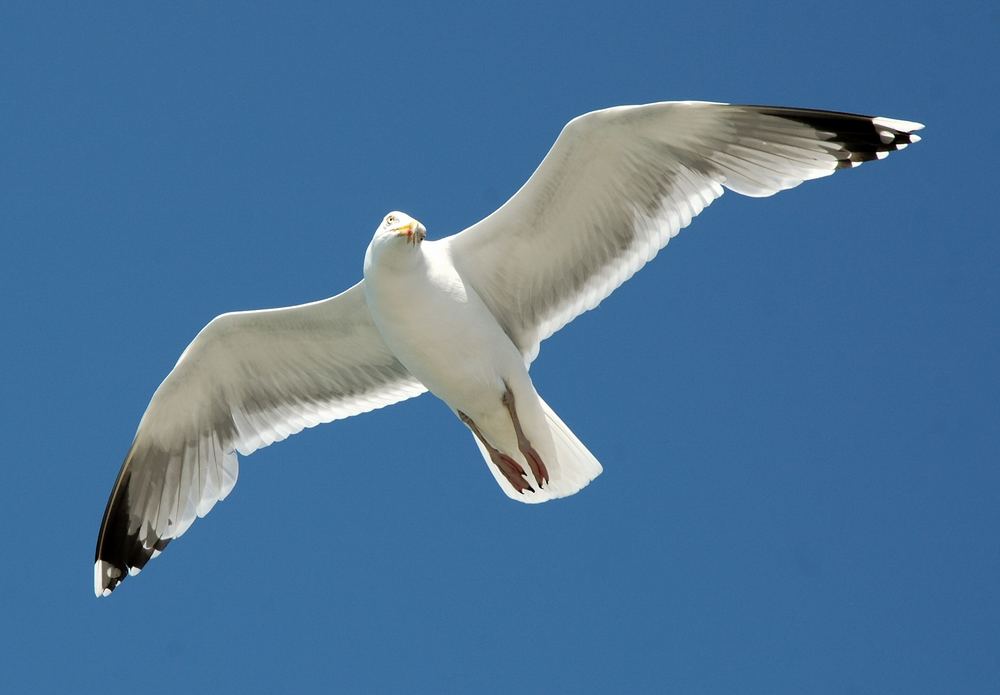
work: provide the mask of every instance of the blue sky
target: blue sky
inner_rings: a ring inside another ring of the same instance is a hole
[[[0,9],[0,203],[4,444],[0,473],[4,683],[13,692],[79,692],[112,686],[140,692],[314,691],[377,692],[978,693],[999,691],[1000,387],[995,167],[1000,11],[991,3],[838,3],[836,11],[798,4],[616,3],[504,7],[474,3],[438,9],[415,3],[339,9],[334,3],[172,5],[11,3]],[[244,459],[235,493],[108,600],[95,600],[91,587],[94,542],[108,493],[150,394],[200,327],[223,311],[293,304],[335,294],[358,279],[370,232],[389,209],[410,211],[440,238],[490,213],[525,180],[568,118],[599,107],[671,99],[769,103],[865,112],[925,122],[924,141],[903,153],[762,201],[725,195],[613,297],[545,343],[532,373],[539,391],[605,465],[605,474],[578,496],[531,509],[501,494],[462,425],[431,396],[307,432]]]

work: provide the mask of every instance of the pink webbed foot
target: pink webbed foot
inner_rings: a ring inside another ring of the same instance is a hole
[[[527,462],[540,489],[549,481],[549,474],[540,456],[525,435],[520,424],[515,405],[514,395],[508,385],[502,398],[502,402],[509,412],[517,437],[519,449]]]
[[[525,470],[517,461],[492,446],[482,434],[475,422],[461,411],[457,411],[460,420],[470,428],[474,434],[487,450],[492,462],[518,493],[522,494],[526,491],[535,492],[534,488],[527,482]]]

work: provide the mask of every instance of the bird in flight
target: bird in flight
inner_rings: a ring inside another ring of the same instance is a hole
[[[594,111],[570,120],[530,179],[497,211],[456,235],[429,241],[424,225],[404,212],[391,212],[379,222],[364,257],[363,280],[332,298],[292,307],[222,314],[202,329],[152,396],[110,494],[98,536],[94,569],[95,594],[108,596],[127,575],[135,574],[231,491],[237,479],[238,458],[306,428],[383,407],[431,391],[467,426],[487,466],[504,493],[519,502],[538,503],[576,493],[602,472],[602,466],[538,394],[528,372],[542,342],[581,313],[593,308],[648,261],[725,189],[758,198],[873,160],[918,141],[921,124],[896,119],[805,109],[696,102],[664,102]]]

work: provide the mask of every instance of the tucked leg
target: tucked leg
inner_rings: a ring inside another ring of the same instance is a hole
[[[509,412],[515,431],[519,448],[532,470],[533,476],[541,489],[550,479],[546,468],[539,455],[525,435],[520,424],[515,405],[515,401],[513,393],[509,386],[505,384],[506,389],[501,401]]]
[[[509,456],[501,452],[491,445],[482,434],[475,422],[461,411],[457,411],[460,420],[470,428],[474,434],[487,450],[492,462],[517,491],[523,494],[526,489],[534,493],[534,490],[525,478],[526,473],[521,465]]]

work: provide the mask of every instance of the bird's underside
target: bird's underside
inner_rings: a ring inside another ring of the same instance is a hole
[[[875,159],[918,141],[919,123],[829,111],[689,102],[668,102],[595,111],[570,121],[534,174],[500,209],[458,235],[425,242],[423,225],[402,213],[391,213],[379,224],[366,257],[366,279],[333,298],[296,307],[225,314],[214,319],[197,335],[152,397],[108,500],[98,539],[95,560],[95,593],[106,595],[230,493],[237,479],[239,454],[245,455],[306,428],[386,406],[431,390],[447,402],[472,433],[476,445],[502,490],[513,499],[533,503],[575,493],[602,471],[599,463],[534,390],[526,373],[542,341],[578,315],[594,307],[634,273],[725,189],[757,198]],[[398,260],[426,259],[435,276],[448,275],[448,302],[468,313],[467,339],[502,342],[518,364],[495,369],[496,375],[514,374],[515,384],[499,380],[481,398],[460,375],[489,371],[489,360],[455,344],[445,360],[422,343],[420,331],[396,331],[390,294],[380,295],[368,265],[390,278]]]
[[[537,491],[527,479],[525,469],[511,456],[501,451],[490,443],[473,419],[461,411],[457,411],[460,420],[469,427],[478,441],[487,450],[490,461],[518,493],[535,492]],[[500,401],[509,414],[517,441],[518,449],[528,464],[538,489],[542,490],[549,481],[548,471],[540,455],[523,431],[515,406],[515,396],[507,385]]]

